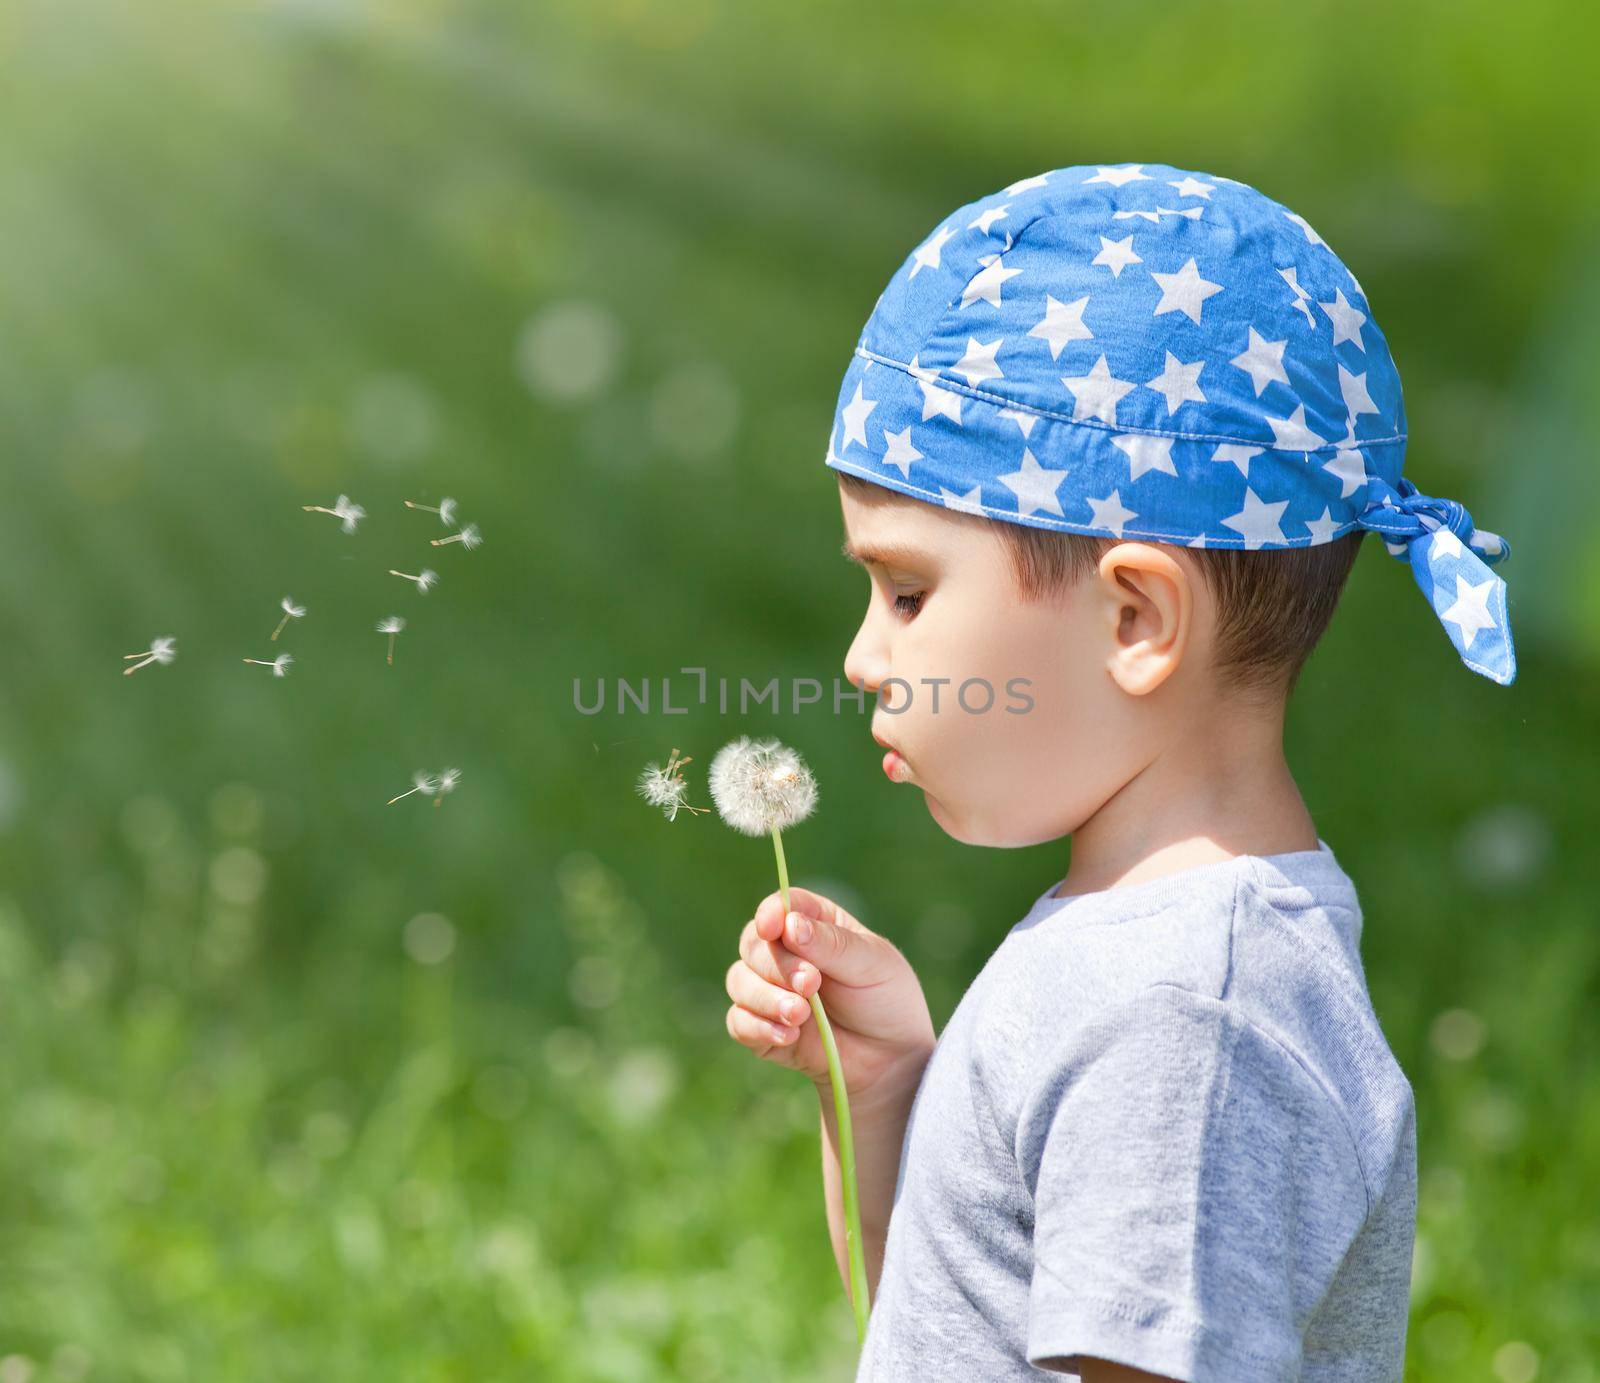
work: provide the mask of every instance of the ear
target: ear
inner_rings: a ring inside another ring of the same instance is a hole
[[[1111,635],[1111,651],[1107,659],[1107,669],[1121,688],[1134,696],[1149,694],[1178,668],[1195,624],[1193,595],[1188,572],[1158,545],[1125,541],[1104,553],[1097,568]]]

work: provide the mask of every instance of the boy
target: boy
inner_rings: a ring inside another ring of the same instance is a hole
[[[1361,913],[1354,886],[1316,830],[1281,751],[1286,700],[1331,614],[1366,529],[1405,561],[1466,665],[1504,685],[1516,675],[1503,582],[1487,569],[1510,553],[1456,502],[1426,496],[1400,474],[1406,429],[1399,379],[1360,286],[1306,221],[1241,182],[1160,165],[1057,168],[960,209],[908,258],[878,300],[845,377],[825,463],[838,472],[847,549],[871,576],[870,606],[845,659],[846,675],[879,695],[873,727],[890,778],[922,787],[929,812],[958,841],[1012,847],[1072,836],[1069,868],[1006,934],[936,1040],[920,985],[900,950],[820,895],[798,888],[762,901],[728,973],[729,1033],[762,1056],[808,1073],[819,1089],[830,1228],[848,1287],[835,1122],[825,1059],[804,1001],[820,985],[849,1086],[872,1310],[857,1380],[998,1380],[1058,1372],[1094,1383],[1159,1378],[1194,1383],[1393,1383],[1402,1377],[1415,1211],[1414,1100],[1371,1007],[1359,952]]]

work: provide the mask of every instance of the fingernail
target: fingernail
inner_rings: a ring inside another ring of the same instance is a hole
[[[791,1022],[798,1022],[803,1011],[803,1004],[799,999],[786,1001],[783,1006],[783,1016]]]
[[[790,913],[789,920],[793,935],[798,944],[803,945],[808,944],[812,937],[812,930],[809,920],[797,913]]]
[[[787,1028],[776,1024],[769,1025],[776,1040],[781,1042],[787,1040],[788,1032]]]

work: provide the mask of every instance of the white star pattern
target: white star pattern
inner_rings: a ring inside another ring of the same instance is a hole
[[[1148,176],[1142,171],[1144,165],[1136,164],[1119,168],[1098,167],[1095,174],[1083,180],[1084,184],[1105,183],[1119,188],[1130,182],[1138,180],[1148,180]]]
[[[914,252],[912,269],[908,277],[912,279],[924,268],[938,269],[941,265],[941,254],[944,244],[957,233],[953,228],[942,226],[932,237]]]
[[[1112,212],[1112,220],[1140,218],[1159,225],[1160,215],[1159,210],[1142,209],[1120,209]]]
[[[1242,510],[1238,513],[1221,519],[1221,523],[1235,529],[1244,536],[1246,550],[1258,549],[1268,541],[1283,545],[1285,539],[1278,522],[1288,505],[1287,500],[1266,504],[1247,486]]]
[[[1244,478],[1248,480],[1248,467],[1250,459],[1264,451],[1263,447],[1240,444],[1224,443],[1217,446],[1210,459],[1215,462],[1230,462],[1236,464]]]
[[[1305,405],[1298,404],[1292,414],[1284,420],[1267,415],[1265,419],[1274,433],[1273,447],[1280,450],[1307,451],[1318,449],[1325,444],[1323,439],[1309,429],[1305,420]]]
[[[1055,470],[1041,467],[1029,449],[1024,447],[1021,469],[996,477],[1016,494],[1019,514],[1025,516],[1042,509],[1057,516],[1064,516],[1056,492],[1061,482],[1068,474],[1067,469]]]
[[[1094,418],[1113,425],[1117,423],[1116,406],[1136,385],[1132,382],[1118,380],[1111,375],[1105,355],[1103,353],[1087,375],[1076,377],[1063,377],[1062,382],[1074,395],[1075,402],[1073,422]]]
[[[1463,546],[1453,531],[1447,527],[1442,525],[1434,531],[1430,540],[1429,558],[1430,562],[1435,561],[1441,556],[1447,556],[1459,559],[1463,553]]]
[[[1034,426],[1038,419],[1037,414],[1009,408],[999,409],[998,415],[1015,421],[1025,439],[1030,437]]]
[[[1319,519],[1307,521],[1306,525],[1312,536],[1313,545],[1321,544],[1331,541],[1339,525],[1331,518],[1331,511],[1326,505],[1323,514]]]
[[[989,208],[968,224],[968,229],[977,229],[983,234],[989,234],[995,221],[1005,218],[1008,213],[1009,203],[993,208]]]
[[[1045,316],[1027,335],[1046,340],[1050,347],[1052,359],[1058,358],[1062,347],[1073,340],[1092,339],[1093,333],[1083,322],[1083,312],[1090,300],[1088,295],[1066,304],[1047,294]]]
[[[1353,441],[1356,418],[1362,414],[1379,412],[1366,386],[1367,372],[1357,375],[1350,373],[1341,363],[1337,368],[1341,394],[1349,417],[1349,435]]]
[[[1204,364],[1203,360],[1184,364],[1168,349],[1163,372],[1144,386],[1164,395],[1169,419],[1184,402],[1206,402],[1206,397],[1196,382]]]
[[[1177,472],[1172,460],[1171,451],[1173,439],[1146,434],[1128,434],[1112,437],[1113,444],[1128,456],[1130,463],[1130,482],[1136,481],[1149,470],[1159,470],[1176,477]]]
[[[1318,304],[1328,316],[1333,326],[1333,344],[1336,346],[1344,342],[1352,342],[1358,349],[1365,350],[1360,329],[1367,320],[1366,316],[1347,302],[1341,289],[1336,288],[1334,302]]]
[[[1003,191],[1005,195],[1013,195],[1034,188],[1042,188],[1047,186],[1047,174],[1042,175],[1036,175],[1019,180],[1007,186]]]
[[[1304,218],[1294,213],[1285,211],[1285,217],[1301,228],[1310,244],[1326,246],[1326,242],[1321,238]]]
[[[916,378],[924,396],[923,408],[921,420],[925,422],[936,416],[942,415],[948,417],[957,424],[961,424],[961,397],[958,393],[941,387],[936,382],[937,372],[918,365],[915,355],[909,365],[910,372]]]
[[[981,484],[975,486],[964,495],[958,494],[941,485],[941,496],[947,509],[983,516],[984,512],[981,500]]]
[[[1178,189],[1180,196],[1197,196],[1208,199],[1215,185],[1202,182],[1189,175],[1179,181],[1172,181],[1167,184]]]
[[[1151,276],[1162,290],[1162,297],[1152,313],[1157,316],[1170,311],[1182,311],[1198,325],[1201,321],[1202,304],[1206,299],[1223,290],[1223,285],[1212,283],[1203,278],[1198,272],[1195,259],[1191,257],[1176,274],[1165,274],[1152,272]]]
[[[867,417],[877,405],[877,400],[864,400],[862,385],[858,381],[853,399],[842,411],[844,423],[844,447],[846,451],[853,441],[866,448],[865,422]]]
[[[1486,606],[1497,580],[1493,576],[1479,584],[1470,583],[1458,572],[1456,576],[1456,599],[1449,607],[1438,611],[1439,618],[1457,624],[1460,630],[1463,650],[1469,650],[1479,630],[1496,628],[1496,621]]]
[[[1004,267],[1001,254],[980,257],[979,263],[986,266],[970,280],[963,291],[960,308],[965,309],[980,300],[998,308],[1001,304],[1001,287],[1007,280],[1016,276],[1023,271]]]
[[[987,344],[981,344],[974,338],[969,337],[966,351],[961,360],[952,367],[951,372],[965,376],[970,387],[975,387],[989,379],[1003,378],[1003,374],[994,357],[1003,340],[999,339]]]
[[[1132,234],[1119,241],[1115,241],[1100,235],[1101,249],[1091,262],[1094,265],[1102,265],[1110,268],[1115,278],[1120,278],[1120,271],[1129,264],[1142,263],[1142,259],[1132,249]]]
[[[909,470],[912,462],[924,459],[924,455],[914,447],[911,441],[911,428],[909,424],[898,433],[891,433],[885,430],[883,434],[886,442],[886,452],[882,459],[885,465],[893,465],[899,468],[904,478],[909,479]]]
[[[1337,477],[1341,482],[1340,498],[1345,498],[1368,483],[1368,474],[1365,468],[1362,453],[1354,449],[1341,449],[1336,452],[1333,460],[1324,464],[1323,468]]]
[[[1251,377],[1255,393],[1258,399],[1267,385],[1275,381],[1288,385],[1289,381],[1282,365],[1282,359],[1287,340],[1275,342],[1264,340],[1252,325],[1248,330],[1248,349],[1229,362],[1248,372]]]
[[[1110,495],[1102,499],[1086,497],[1092,513],[1090,522],[1093,527],[1111,529],[1117,538],[1121,539],[1126,521],[1138,516],[1135,511],[1124,508],[1120,500],[1119,491],[1113,490]]]
[[[1280,274],[1295,294],[1294,308],[1303,314],[1308,324],[1312,329],[1316,329],[1316,320],[1310,309],[1309,302],[1310,295],[1299,285],[1295,266],[1279,269]]]

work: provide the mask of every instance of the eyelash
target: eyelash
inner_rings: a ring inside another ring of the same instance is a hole
[[[914,617],[920,609],[925,592],[917,592],[912,594],[897,596],[893,602],[893,607],[896,613],[907,619]]]

